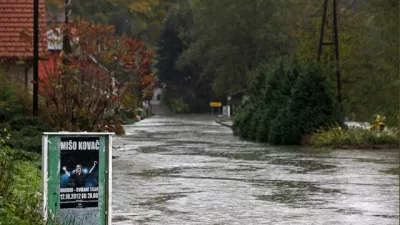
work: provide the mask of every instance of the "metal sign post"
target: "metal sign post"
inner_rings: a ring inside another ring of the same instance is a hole
[[[80,133],[60,132],[58,133],[44,133],[42,140],[43,199],[43,215],[49,224],[74,224],[97,225],[111,225],[112,181],[112,137],[113,133]]]

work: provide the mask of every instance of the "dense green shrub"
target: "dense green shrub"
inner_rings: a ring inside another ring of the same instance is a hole
[[[235,119],[233,127],[234,133],[235,135],[239,135],[243,138],[249,138],[250,123],[252,118],[253,112],[253,108],[251,104],[247,103],[246,103],[239,107],[235,118]]]
[[[278,114],[271,127],[270,131],[269,142],[276,144],[299,144],[303,135],[313,133],[316,129],[330,126],[336,122],[340,122],[340,113],[339,108],[335,101],[331,86],[330,86],[323,70],[317,64],[309,64],[301,68],[301,72],[292,88],[289,101],[287,101],[286,108]],[[274,134],[275,130],[279,133]]]
[[[250,121],[248,125],[248,133],[247,135],[249,139],[254,140],[257,138],[258,127],[259,125],[259,121],[262,117],[262,109],[258,107],[256,108],[255,108],[252,114]]]
[[[130,109],[124,108],[120,110],[114,117],[116,121],[121,121],[122,124],[132,124],[136,122],[136,114],[134,109]],[[112,116],[108,117],[110,118],[104,118],[107,120],[111,120],[112,118]]]
[[[50,131],[54,129],[48,124],[43,122],[43,120],[38,117],[27,116],[22,114],[17,114],[19,115],[15,115],[10,119],[9,123],[12,128],[17,131],[21,131],[22,130],[28,126],[32,126],[37,127],[38,130],[43,131]]]
[[[279,111],[275,119],[270,122],[270,126],[268,138],[268,142],[272,144],[299,144],[300,139],[298,136],[300,129],[296,123],[296,119],[290,110],[286,107],[279,110]]]
[[[171,101],[171,110],[175,113],[185,113],[189,112],[189,107],[182,98],[176,98]]]
[[[246,115],[244,114],[248,111],[246,110],[245,109],[245,105],[243,104],[236,107],[235,112],[235,119],[232,128],[234,135],[239,136],[242,134],[243,124],[244,120]]]
[[[176,93],[172,90],[169,90],[165,92],[163,98],[162,97],[162,102],[168,107],[171,112],[176,113],[186,113],[190,111],[189,105],[185,102],[184,98]]]
[[[254,80],[249,89],[249,101],[245,105],[241,107],[235,118],[234,125],[234,131],[236,135],[253,140],[275,144],[300,144],[303,135],[313,133],[317,128],[326,127],[336,122],[340,123],[341,119],[339,110],[335,100],[331,85],[328,81],[325,71],[318,65],[314,63],[300,64],[287,58],[285,58],[272,65],[263,65],[254,72]]]
[[[37,153],[41,152],[41,139],[43,132],[51,132],[55,130],[48,124],[42,121],[40,118],[20,115],[16,115],[9,123],[9,130],[12,136],[13,137],[5,142],[11,147],[17,149],[33,152],[37,152]]]

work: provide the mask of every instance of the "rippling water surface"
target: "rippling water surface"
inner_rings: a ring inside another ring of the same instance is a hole
[[[316,150],[293,147],[276,147],[243,141],[233,136],[231,130],[214,122],[215,118],[204,116],[192,116],[160,117],[156,116],[126,127],[127,136],[114,138],[113,183],[113,224],[179,224],[183,225],[198,224],[305,224],[394,225],[399,223],[399,177],[382,172],[399,165],[397,151]]]

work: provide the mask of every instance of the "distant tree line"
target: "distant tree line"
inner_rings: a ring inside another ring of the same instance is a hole
[[[316,60],[319,32],[323,10],[321,0],[298,1],[253,0],[178,0],[168,13],[164,21],[158,47],[158,78],[167,84],[166,102],[172,105],[183,105],[185,111],[199,112],[208,110],[208,101],[213,100],[223,100],[232,92],[249,88],[254,81],[253,71],[259,70],[261,65],[273,62],[279,57],[288,56],[299,62],[308,62]],[[399,105],[398,90],[398,67],[399,23],[398,19],[399,9],[397,0],[358,0],[343,0],[338,2],[338,19],[342,82],[343,115],[352,120],[370,121],[374,114],[386,115],[388,124],[396,124],[396,113]],[[321,63],[327,70],[325,74],[331,85],[332,90],[335,95],[336,85],[335,74],[333,68],[333,47],[324,47]],[[328,42],[332,34],[332,28],[328,20],[325,36]],[[329,5],[328,16],[333,12]]]

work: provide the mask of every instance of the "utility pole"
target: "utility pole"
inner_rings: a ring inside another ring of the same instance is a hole
[[[38,116],[38,85],[39,81],[38,76],[38,71],[39,51],[39,4],[38,0],[34,0],[33,26],[33,116]]]
[[[64,54],[68,54],[72,52],[72,47],[71,47],[68,35],[68,30],[67,25],[69,22],[70,6],[71,0],[65,0],[65,18],[64,22],[66,27],[63,32],[64,32],[63,39],[63,50]],[[65,63],[66,63],[65,59],[64,62]]]
[[[340,107],[341,112],[342,111],[342,107],[341,86],[341,75],[340,71],[339,54],[339,43],[338,39],[337,20],[337,7],[336,0],[332,0],[333,16],[332,20],[333,26],[333,35],[332,39],[334,39],[330,42],[324,42],[324,38],[325,26],[326,19],[328,6],[328,0],[324,0],[323,5],[323,10],[322,21],[321,25],[319,42],[318,47],[318,52],[317,57],[318,61],[320,61],[322,52],[322,48],[323,46],[332,45],[334,46],[335,54],[335,67],[337,86],[337,97]]]

